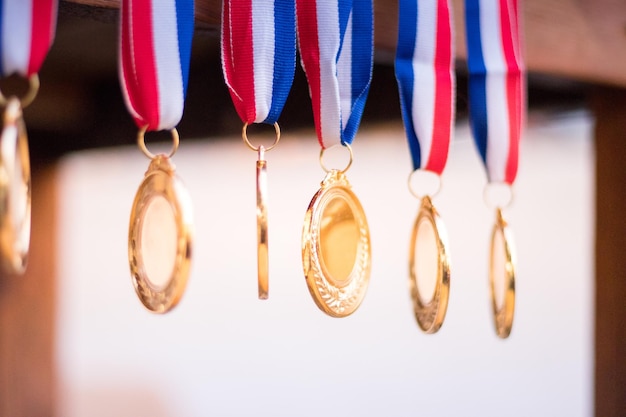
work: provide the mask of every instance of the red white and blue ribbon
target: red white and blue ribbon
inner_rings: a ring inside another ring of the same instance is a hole
[[[295,0],[223,0],[221,49],[223,73],[233,102],[240,117],[245,123],[267,123],[272,124],[277,121],[290,91],[294,76],[295,68],[296,37],[295,28]]]
[[[121,29],[119,51],[120,56],[119,65],[120,78],[125,101],[128,109],[139,127],[148,126],[148,131],[173,129],[179,122],[182,116],[187,85],[194,23],[194,0],[121,0]]]
[[[56,28],[58,0],[0,0],[0,71],[2,76],[8,76],[16,73],[26,78],[38,72],[53,42]]]
[[[471,126],[475,141],[487,170],[489,182],[503,182],[511,185],[517,175],[520,137],[525,114],[525,70],[521,52],[519,0],[465,0],[468,53],[470,114]]]
[[[373,13],[372,0],[296,0],[297,27],[301,60],[308,80],[317,135],[322,149],[337,144],[351,144],[360,123],[371,81],[373,58]]]
[[[398,39],[395,64],[395,70],[400,92],[400,98],[404,123],[412,158],[414,169],[422,169],[441,174],[445,167],[454,127],[455,101],[455,79],[451,4],[449,0],[399,0],[399,18]]]

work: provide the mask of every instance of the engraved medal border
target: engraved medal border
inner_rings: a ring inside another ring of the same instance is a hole
[[[450,261],[449,254],[446,248],[448,246],[446,229],[436,210],[428,196],[423,196],[421,204],[412,231],[409,258],[409,286],[416,320],[421,330],[427,333],[436,333],[442,325],[446,315],[449,297],[450,275]],[[417,283],[417,277],[415,271],[415,251],[419,226],[422,221],[426,221],[430,223],[435,234],[438,256],[438,266],[436,287],[432,299],[425,304],[422,300]]]
[[[515,307],[515,253],[512,235],[508,227],[508,223],[504,220],[501,209],[497,209],[496,214],[496,221],[492,229],[490,250],[489,281],[494,322],[496,332],[497,336],[504,339],[510,335],[513,323]],[[505,292],[502,306],[498,308],[495,292],[495,280],[494,261],[496,237],[499,232],[502,237],[503,251],[505,258],[504,266],[505,270]]]
[[[187,191],[175,175],[173,166],[166,155],[161,154],[154,157],[136,194],[133,204],[130,221],[128,254],[132,281],[136,292],[143,305],[152,312],[159,313],[164,313],[176,306],[185,290],[189,274],[192,249],[192,224],[191,201]],[[169,204],[174,214],[177,232],[176,255],[175,262],[169,282],[160,288],[150,282],[145,269],[140,244],[142,229],[146,211],[152,199],[159,196],[163,197]]]
[[[302,240],[302,256],[304,273],[309,291],[316,304],[322,311],[330,316],[340,318],[352,314],[361,304],[367,291],[371,269],[371,249],[368,225],[364,211],[356,195],[352,192],[351,187],[342,171],[330,170],[322,182],[321,187],[311,200],[305,216]],[[349,206],[356,222],[359,235],[356,251],[355,263],[345,285],[337,285],[321,258],[320,236],[324,211],[330,201],[336,198],[342,198]]]
[[[7,273],[16,274],[22,274],[26,269],[30,240],[31,218],[31,178],[29,153],[26,129],[22,116],[22,105],[17,97],[12,97],[7,100],[4,112],[4,122],[0,144],[0,248],[2,269]],[[18,159],[20,161],[21,169],[19,174],[21,178],[20,185],[26,189],[25,212],[20,214],[22,218],[17,228],[13,213],[10,207],[12,195],[11,188],[15,182],[15,163]]]

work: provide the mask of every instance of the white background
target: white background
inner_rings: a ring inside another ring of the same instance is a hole
[[[443,181],[443,189],[434,201],[447,226],[452,260],[451,294],[446,321],[437,335],[423,335],[414,321],[407,286],[409,237],[419,202],[409,194],[406,183],[411,164],[401,125],[368,126],[355,138],[355,163],[347,174],[368,216],[372,239],[373,261],[370,289],[361,307],[351,318],[331,319],[319,311],[310,298],[302,273],[300,239],[304,213],[324,174],[318,164],[318,146],[312,131],[286,132],[277,148],[268,153],[270,210],[270,300],[256,300],[255,154],[245,147],[238,136],[209,141],[183,142],[173,161],[193,197],[196,231],[192,272],[185,296],[173,312],[159,317],[144,310],[132,289],[127,262],[127,231],[131,202],[149,162],[135,147],[82,153],[65,158],[62,167],[57,357],[60,378],[58,415],[66,417],[317,416],[588,416],[592,415],[593,219],[593,151],[590,139],[591,122],[585,114],[531,115],[522,147],[522,159],[513,206],[505,212],[516,237],[518,260],[516,319],[511,337],[503,342],[493,332],[487,281],[488,244],[494,214],[482,200],[485,177],[466,124],[458,128]]]

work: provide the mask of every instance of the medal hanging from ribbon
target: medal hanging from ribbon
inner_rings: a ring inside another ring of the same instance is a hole
[[[489,275],[496,334],[502,338],[508,337],[512,328],[515,300],[515,256],[512,236],[501,210],[510,204],[512,197],[512,186],[515,180],[518,166],[519,146],[523,121],[525,117],[525,72],[521,51],[519,5],[517,0],[465,0],[468,53],[470,114],[471,128],[475,142],[486,169],[489,183],[485,190],[486,203],[496,207],[496,220],[492,231]],[[502,196],[501,188],[506,195]]]
[[[353,154],[350,146],[358,129],[371,81],[373,56],[373,13],[371,0],[296,0],[299,47],[302,63],[309,85],[317,136],[321,146],[320,163],[326,174],[320,189],[314,196],[306,212],[302,240],[303,268],[309,290],[318,307],[327,314],[334,317],[344,317],[354,312],[362,302],[368,287],[371,267],[371,251],[369,230],[365,214],[345,175],[352,162]],[[349,151],[350,161],[344,169],[328,169],[323,162],[324,150],[337,145],[342,145]]]
[[[137,139],[139,147],[151,162],[135,197],[131,213],[129,233],[129,259],[132,281],[139,298],[146,308],[157,313],[166,312],[176,305],[184,291],[188,277],[192,250],[192,208],[188,193],[175,174],[175,169],[170,159],[178,148],[179,138],[176,127],[182,116],[188,77],[194,22],[194,0],[121,0],[121,27],[119,51],[120,79],[125,100],[128,109],[139,128]],[[169,154],[152,154],[145,144],[145,132],[164,130],[171,132],[173,145]]]
[[[2,134],[0,140],[0,261],[3,272],[11,274],[20,274],[25,271],[30,243],[31,210],[31,187],[30,164],[27,135],[21,111],[34,100],[39,88],[38,72],[52,44],[55,35],[58,5],[57,0],[2,0],[0,4],[0,70],[3,78],[16,74],[28,81],[28,91],[21,97],[7,96],[0,91],[0,104],[4,109]]]
[[[290,90],[294,78],[296,42],[295,25],[295,0],[225,0],[223,4],[221,51],[224,77],[237,112],[244,124],[242,134],[245,144],[259,155],[256,166],[257,234],[257,259],[258,293],[259,299],[267,299],[269,294],[268,226],[267,199],[267,164],[264,154],[275,147],[280,139],[280,130],[277,120],[281,113]],[[267,148],[262,145],[256,146],[249,141],[247,131],[249,124],[262,123],[273,125],[276,133],[274,143]]]
[[[454,127],[455,93],[455,83],[451,5],[449,0],[399,0],[399,22],[395,69],[400,94],[402,113],[414,170],[409,177],[409,190],[422,201],[412,231],[409,258],[409,284],[415,316],[420,328],[427,333],[434,333],[442,326],[447,310],[450,280],[450,263],[445,227],[430,199],[439,191],[440,177],[445,167]],[[414,176],[431,173],[436,179],[436,188],[418,190],[413,183]]]

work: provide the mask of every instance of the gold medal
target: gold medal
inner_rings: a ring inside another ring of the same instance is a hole
[[[147,150],[144,141],[145,128],[139,132],[138,139],[139,146],[152,161],[136,194],[131,212],[129,232],[129,259],[132,281],[139,299],[148,310],[157,313],[165,313],[176,305],[184,292],[189,275],[192,250],[192,207],[190,198],[185,188],[176,176],[174,166],[170,161],[178,146],[178,135],[175,129],[171,130],[175,146],[169,155],[162,154],[154,155]]]
[[[345,175],[347,168],[342,171],[328,170],[319,190],[311,201],[305,216],[302,239],[302,256],[304,273],[310,293],[318,307],[327,314],[333,317],[344,317],[353,313],[360,305],[368,289],[371,266],[371,251],[369,230],[365,214]]]
[[[265,152],[272,150],[280,140],[280,129],[278,123],[274,123],[275,132],[276,136],[273,144],[266,148],[263,145],[257,146],[252,145],[248,138],[247,133],[248,123],[245,123],[242,130],[242,138],[247,146],[258,153],[256,165],[256,207],[257,229],[257,268],[258,298],[262,300],[268,299],[269,295],[269,263],[268,230],[268,203],[267,180],[267,162],[265,159]]]
[[[12,96],[7,99],[0,91],[0,105],[4,106],[3,127],[0,139],[0,263],[4,272],[11,274],[22,274],[26,268],[30,242],[31,216],[31,175],[27,133],[23,119],[22,109],[30,104],[37,94],[39,87],[39,77],[35,74],[28,79],[28,90],[22,98]]]
[[[492,230],[489,274],[490,288],[496,333],[501,338],[507,338],[510,334],[512,327],[514,317],[515,303],[515,252],[513,244],[513,239],[507,223],[503,218],[501,209],[499,207],[496,212],[496,221]]]
[[[26,268],[30,239],[31,215],[31,179],[28,140],[24,123],[22,117],[22,106],[17,98],[11,97],[6,104],[2,134],[0,140],[0,249],[2,269],[6,272],[12,274],[22,274]]]
[[[421,200],[421,204],[414,225],[411,238],[409,258],[409,284],[415,317],[420,328],[427,333],[436,333],[442,325],[447,311],[450,281],[450,261],[447,249],[447,236],[445,228],[429,196],[424,196]]]

